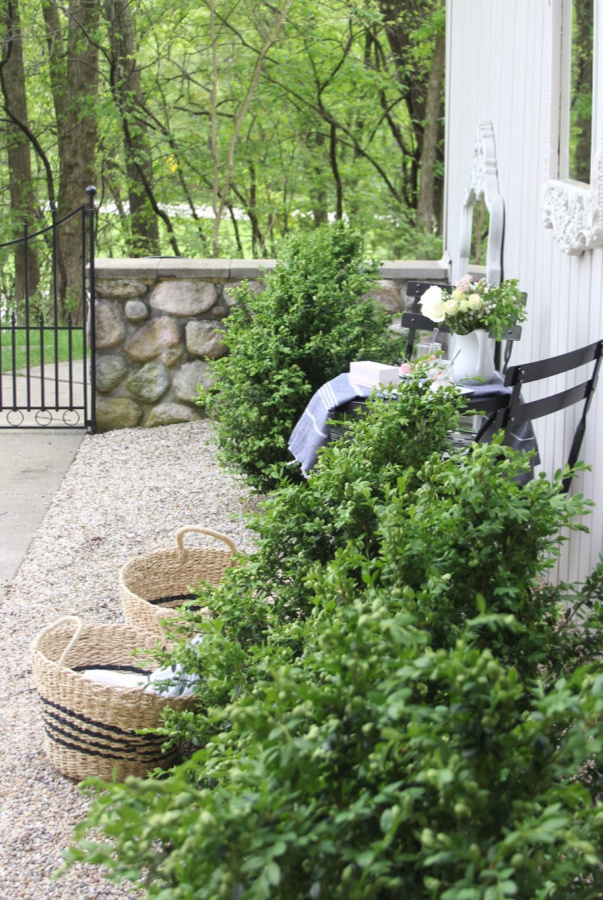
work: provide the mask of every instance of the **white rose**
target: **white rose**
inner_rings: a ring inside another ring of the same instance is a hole
[[[454,296],[449,299],[443,303],[444,310],[446,315],[453,315],[458,312],[459,308],[459,304]]]
[[[469,308],[475,311],[479,311],[483,309],[484,303],[483,298],[479,294],[475,293],[470,295],[467,302],[468,302]]]
[[[442,289],[434,285],[427,290],[422,296],[420,302],[421,310],[424,315],[435,322],[442,322],[445,318],[445,312],[444,303],[442,298],[443,294]]]

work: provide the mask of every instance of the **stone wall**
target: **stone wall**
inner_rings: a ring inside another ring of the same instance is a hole
[[[232,289],[248,279],[255,290],[261,290],[266,273],[274,269],[274,260],[200,260],[147,258],[143,259],[98,259],[95,266],[96,310],[95,324],[96,404],[97,427],[99,431],[138,426],[146,427],[190,421],[204,416],[204,410],[194,404],[198,385],[211,386],[209,362],[223,355],[227,350],[220,340],[220,331],[233,303]],[[393,316],[403,310],[406,284],[409,280],[447,280],[447,268],[444,262],[426,261],[390,262],[381,267],[379,284],[372,294]]]

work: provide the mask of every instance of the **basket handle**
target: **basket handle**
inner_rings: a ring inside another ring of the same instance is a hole
[[[57,663],[59,666],[63,665],[66,657],[74,645],[80,634],[84,624],[82,618],[75,616],[67,615],[59,619],[47,626],[38,634],[36,642],[37,644],[44,635],[52,632],[57,627],[68,622],[73,623],[75,627],[74,632],[69,642],[63,651]]]
[[[183,540],[184,535],[191,532],[204,534],[222,541],[228,546],[232,553],[238,553],[237,548],[233,541],[227,536],[212,529],[193,525],[181,527],[177,532],[176,537],[177,544],[181,557],[184,557],[185,551]]]

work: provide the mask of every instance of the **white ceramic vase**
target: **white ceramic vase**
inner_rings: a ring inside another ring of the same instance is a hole
[[[465,335],[451,334],[449,349],[449,356],[453,363],[454,379],[455,383],[470,384],[489,383],[495,375],[494,358],[494,341],[484,329],[477,329]]]

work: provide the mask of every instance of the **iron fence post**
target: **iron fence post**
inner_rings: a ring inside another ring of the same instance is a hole
[[[96,344],[95,333],[95,216],[96,212],[94,202],[96,191],[95,185],[86,188],[89,203],[87,213],[89,220],[89,288],[90,302],[89,306],[90,336],[90,415],[87,426],[90,433],[96,433],[96,386],[95,353]]]
[[[31,410],[31,353],[29,324],[30,316],[30,290],[29,267],[29,240],[28,217],[25,215],[23,225],[24,266],[25,284],[25,315],[26,359],[26,377],[27,409]]]

